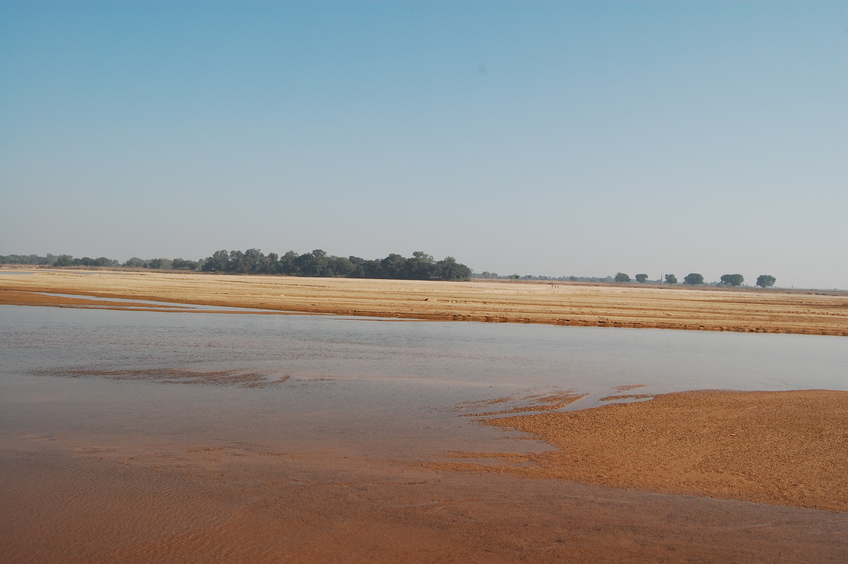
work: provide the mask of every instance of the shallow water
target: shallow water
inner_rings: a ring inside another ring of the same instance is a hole
[[[422,322],[298,315],[242,315],[91,310],[0,305],[0,454],[6,485],[17,482],[38,493],[41,484],[52,488],[35,509],[33,496],[10,486],[3,492],[11,525],[27,524],[35,538],[50,538],[52,526],[64,522],[56,497],[82,502],[89,496],[131,522],[133,513],[126,506],[137,495],[166,512],[169,527],[188,530],[257,498],[255,484],[276,483],[284,474],[291,483],[332,483],[340,465],[356,459],[357,470],[346,469],[343,490],[361,482],[379,491],[381,481],[362,478],[365,467],[432,459],[450,451],[528,451],[548,448],[545,444],[474,423],[458,404],[512,396],[520,403],[536,396],[567,390],[588,395],[567,408],[591,408],[620,386],[642,385],[641,394],[711,388],[746,390],[848,389],[848,340],[838,337],[444,322]],[[199,512],[194,508],[212,491],[225,486],[228,498]],[[67,561],[61,543],[40,551],[45,560]],[[122,472],[130,472],[133,495],[119,494]],[[408,484],[429,483],[434,497],[447,495],[430,478]],[[158,486],[163,475],[181,477],[177,486]],[[410,507],[429,507],[430,501],[411,494]],[[45,482],[20,477],[43,470]],[[290,496],[290,485],[277,488],[273,496]],[[845,518],[826,525],[843,531]],[[752,509],[752,522],[766,517]],[[120,548],[129,536],[111,540]],[[20,555],[31,549],[21,543]],[[131,537],[143,544],[153,540]]]
[[[640,394],[714,388],[745,390],[848,389],[848,340],[838,337],[444,322],[415,322],[300,315],[273,316],[167,313],[0,306],[0,400],[3,431],[35,425],[43,432],[109,428],[154,434],[167,424],[171,434],[219,436],[222,426],[237,440],[293,441],[286,433],[312,445],[339,441],[346,449],[358,444],[368,455],[380,451],[378,437],[399,434],[416,438],[419,444],[409,447],[420,455],[425,436],[437,446],[468,447],[460,430],[470,425],[454,408],[458,403],[510,396],[522,397],[566,390],[589,395],[568,408],[591,408],[621,385],[643,385]],[[38,420],[29,421],[33,405],[38,405]],[[462,437],[458,444],[443,445],[441,441]],[[473,433],[481,440],[488,432],[477,428]]]

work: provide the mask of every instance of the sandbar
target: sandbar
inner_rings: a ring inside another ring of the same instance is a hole
[[[836,291],[766,290],[667,286],[492,281],[476,280],[461,282],[383,280],[273,276],[246,276],[177,272],[30,269],[27,276],[0,276],[0,304],[87,307],[71,298],[46,298],[46,293],[253,309],[260,313],[303,313],[445,321],[469,321],[507,323],[536,323],[556,325],[807,334],[848,336],[848,293]],[[121,304],[108,304],[119,309]]]
[[[434,464],[433,468],[504,473],[533,478],[552,478],[614,488],[628,488],[663,493],[701,496],[844,512],[848,511],[848,391],[805,390],[777,392],[702,391],[664,394],[647,401],[610,404],[598,408],[564,412],[535,413],[482,419],[482,423],[532,434],[555,447],[552,451],[532,454],[474,453],[451,453],[453,461]],[[461,458],[503,460],[497,465],[463,462]]]

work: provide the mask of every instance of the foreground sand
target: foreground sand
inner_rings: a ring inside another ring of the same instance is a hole
[[[262,445],[215,443],[171,452],[162,445],[126,442],[117,450],[81,443],[71,450],[42,436],[0,436],[0,528],[1,562],[29,563],[116,562],[481,562],[795,562],[845,562],[848,557],[848,506],[846,502],[846,392],[697,393],[661,395],[652,401],[569,413],[545,413],[490,421],[543,436],[561,449],[527,459],[533,466],[515,466],[518,457],[507,457],[509,465],[489,466],[354,458],[331,452],[316,454],[271,450]],[[758,500],[779,505],[644,492],[639,489]],[[802,509],[792,505],[833,509]]]
[[[269,469],[251,465],[251,454],[217,472],[182,467],[160,460],[158,469],[88,457],[24,452],[0,453],[0,497],[5,501],[0,516],[0,562],[30,564],[190,562],[195,563],[455,563],[655,563],[659,562],[844,563],[848,554],[848,514],[603,488],[555,480],[529,480],[507,475],[423,472],[400,468],[353,468],[348,460],[293,460],[284,456]]]
[[[49,305],[68,307],[104,306],[122,309],[130,304],[84,302],[42,295],[46,293],[260,309],[270,311],[389,317],[430,320],[457,320],[591,326],[654,328],[833,335],[848,336],[848,292],[761,291],[659,286],[555,284],[499,281],[443,282],[214,275],[195,273],[159,272],[54,271],[15,269],[30,275],[0,275],[0,304]]]
[[[703,391],[660,395],[650,401],[614,404],[588,410],[511,416],[483,420],[485,424],[531,433],[557,447],[554,451],[539,454],[503,456],[497,453],[454,453],[454,457],[502,459],[504,463],[495,466],[456,462],[437,464],[436,468],[510,473],[524,477],[560,479],[617,488],[628,488],[674,494],[686,494],[848,512],[848,392],[809,390],[781,392],[745,392]]]

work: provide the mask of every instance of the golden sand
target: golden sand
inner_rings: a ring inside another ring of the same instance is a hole
[[[204,273],[52,270],[15,269],[31,275],[0,276],[0,304],[86,306],[71,299],[47,298],[43,293],[247,308],[269,311],[405,318],[427,320],[455,320],[589,326],[651,328],[834,335],[848,335],[848,293],[656,286],[490,281],[450,282],[218,275]]]
[[[665,493],[686,494],[848,512],[848,392],[809,390],[781,392],[744,392],[706,391],[666,394],[644,402],[612,404],[589,410],[521,415],[483,420],[485,424],[531,433],[556,447],[554,451],[528,455],[508,455],[499,466],[460,462],[438,463],[433,468],[508,473],[527,477],[560,479],[615,488],[628,488]],[[453,453],[451,457],[499,459],[498,453]]]

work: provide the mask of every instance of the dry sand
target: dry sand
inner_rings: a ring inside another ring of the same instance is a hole
[[[483,423],[530,433],[555,446],[556,450],[539,454],[503,456],[499,453],[451,453],[452,458],[503,459],[497,466],[468,462],[437,463],[434,468],[508,473],[532,478],[553,478],[616,488],[632,488],[648,491],[713,497],[848,512],[848,392],[812,390],[781,392],[745,392],[703,391],[660,395],[650,401],[613,404],[589,410],[521,415],[486,419]]]
[[[590,326],[654,328],[833,335],[848,336],[848,293],[838,292],[697,288],[679,286],[589,285],[558,283],[489,281],[445,282],[219,275],[169,272],[124,272],[24,269],[15,269],[31,275],[0,275],[0,304],[53,305],[84,308],[90,304],[45,297],[45,293],[259,309],[271,311],[388,317],[428,320],[456,320]],[[120,303],[106,306],[120,308]]]

